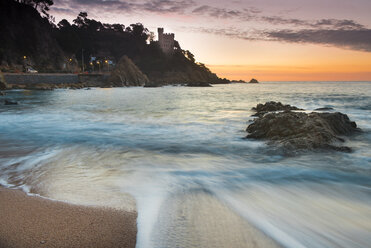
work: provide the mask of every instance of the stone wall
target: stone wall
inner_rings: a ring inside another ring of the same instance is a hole
[[[79,83],[79,76],[76,74],[36,74],[16,73],[4,73],[3,75],[6,83],[8,84],[15,85],[19,85],[40,84],[74,84]]]
[[[22,87],[22,85],[29,85],[27,86],[34,85],[65,85],[82,84],[88,87],[99,87],[104,86],[110,74],[61,74],[56,73],[52,74],[40,73],[35,74],[17,73],[4,73],[3,75],[6,83],[9,85],[13,85]]]

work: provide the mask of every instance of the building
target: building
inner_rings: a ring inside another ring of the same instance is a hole
[[[172,33],[164,33],[164,29],[162,28],[158,28],[158,43],[160,47],[165,54],[171,54],[174,52],[175,40],[174,41],[175,35]]]

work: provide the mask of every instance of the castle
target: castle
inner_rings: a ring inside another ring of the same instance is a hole
[[[175,39],[174,41],[175,36],[174,33],[168,34],[169,33],[164,33],[164,29],[162,28],[158,28],[158,42],[160,47],[165,54],[172,54],[174,51]]]

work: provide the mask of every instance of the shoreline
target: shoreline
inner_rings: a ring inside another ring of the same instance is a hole
[[[17,189],[8,189],[0,186],[0,247],[4,248],[11,247],[17,248],[26,247],[111,247],[135,247],[136,243],[137,226],[136,222],[137,218],[137,212],[127,212],[115,209],[74,205],[62,202],[47,199],[37,196],[31,196]]]

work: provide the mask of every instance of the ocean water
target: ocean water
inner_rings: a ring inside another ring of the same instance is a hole
[[[253,85],[223,85],[207,88],[166,87],[162,88],[130,88],[40,91],[10,91],[4,98],[20,101],[18,106],[0,105],[0,184],[53,199],[78,204],[109,207],[138,212],[137,248],[164,247],[309,247],[371,247],[371,82],[296,82],[268,83]],[[272,100],[296,106],[310,111],[320,107],[330,107],[347,114],[364,132],[346,139],[345,145],[352,147],[355,152],[345,153],[330,151],[307,152],[288,157],[261,141],[247,140],[245,129],[251,121],[252,106]]]

